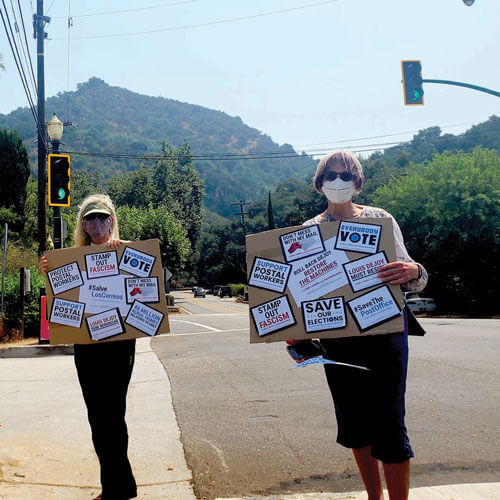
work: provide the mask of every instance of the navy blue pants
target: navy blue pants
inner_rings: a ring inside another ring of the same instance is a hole
[[[97,344],[74,346],[75,363],[79,380],[88,412],[88,418],[92,433],[93,444],[100,463],[102,492],[102,500],[127,500],[137,496],[136,484],[127,455],[128,443],[128,435],[125,419],[127,391],[132,372],[135,356],[135,339]]]
[[[337,443],[349,448],[360,448],[372,445],[371,455],[384,463],[400,463],[414,456],[410,445],[404,420],[405,414],[405,397],[408,356],[408,339],[406,331],[401,333],[334,339],[325,339],[320,341],[327,351],[324,358],[364,366],[372,370],[368,371],[333,365],[324,365],[328,384],[333,398],[337,420],[338,430]]]

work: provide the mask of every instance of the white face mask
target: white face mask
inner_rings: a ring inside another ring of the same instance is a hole
[[[338,177],[333,181],[327,181],[323,183],[322,187],[322,191],[330,202],[334,204],[340,204],[347,203],[352,197],[355,192],[355,187],[353,181],[343,181]]]

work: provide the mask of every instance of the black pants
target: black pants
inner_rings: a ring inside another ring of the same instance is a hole
[[[88,411],[88,418],[92,433],[93,444],[100,463],[102,491],[102,500],[127,500],[137,496],[136,484],[127,455],[128,435],[125,419],[127,391],[132,372],[135,355],[135,340],[125,340],[89,345],[74,345],[75,363],[86,406]]]

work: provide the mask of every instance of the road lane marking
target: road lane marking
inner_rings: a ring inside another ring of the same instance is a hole
[[[221,332],[221,330],[216,328],[211,327],[206,325],[190,321],[184,320],[172,319],[169,321],[175,322],[173,321],[180,322],[191,324],[197,326],[203,327],[215,332]]]
[[[208,307],[213,307],[217,308],[231,312],[238,314],[242,314],[246,315],[247,313],[232,309],[205,301],[202,301],[193,297],[191,297],[183,292],[180,293],[185,297],[185,298],[189,300],[198,302],[207,306]]]
[[[196,332],[174,333],[169,333],[164,335],[165,337],[178,336],[185,336],[198,335],[213,334],[212,332],[208,331],[198,331],[200,332]],[[249,329],[247,328],[240,328],[238,329],[223,330],[219,330],[215,333],[224,333],[238,331],[249,331]]]

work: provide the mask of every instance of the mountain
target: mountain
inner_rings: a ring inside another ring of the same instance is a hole
[[[163,140],[177,147],[189,142],[193,156],[208,155],[208,159],[199,159],[192,162],[206,182],[206,206],[218,214],[229,215],[232,208],[229,203],[241,200],[256,200],[281,181],[288,178],[302,179],[313,174],[316,163],[305,155],[298,156],[290,145],[279,146],[268,136],[244,124],[241,118],[200,106],[164,98],[141,95],[119,87],[114,87],[97,78],[91,78],[88,82],[78,85],[76,91],[61,93],[46,100],[46,112],[48,120],[53,112],[62,120],[69,119],[75,127],[65,127],[61,150],[72,152],[72,169],[91,171],[100,170],[105,178],[136,169],[141,160],[109,158],[75,153],[120,154],[138,156],[159,152]],[[16,130],[25,142],[30,154],[32,170],[36,169],[36,131],[31,113],[28,108],[19,108],[6,115],[0,114],[0,128]],[[242,154],[256,157],[250,159],[232,158]]]

